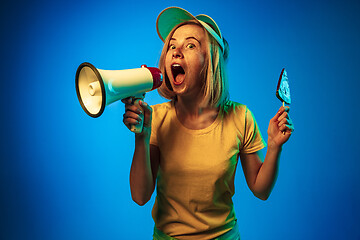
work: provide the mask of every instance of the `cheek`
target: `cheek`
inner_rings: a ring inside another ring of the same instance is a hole
[[[204,70],[205,68],[206,63],[206,59],[205,55],[201,54],[203,55],[200,55],[198,59],[197,70],[199,77],[199,78],[204,79],[206,74]]]
[[[169,73],[171,71],[171,67],[170,64],[171,66],[171,61],[172,59],[170,55],[168,54],[167,54],[164,61],[165,65],[164,63],[166,73]]]
[[[165,61],[168,61],[172,59],[172,54],[168,51],[165,56]]]
[[[197,60],[197,64],[196,64],[198,69],[200,70],[204,67],[206,59],[206,58],[204,54],[198,54],[197,58],[196,56]]]

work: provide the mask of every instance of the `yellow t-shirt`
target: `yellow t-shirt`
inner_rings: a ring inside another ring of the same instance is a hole
[[[181,124],[177,118],[173,101],[153,106],[152,130],[150,144],[158,146],[160,150],[160,164],[157,177],[157,194],[152,213],[155,224],[158,229],[170,236],[181,239],[209,239],[214,238],[231,230],[236,221],[232,198],[234,194],[234,179],[239,153],[252,153],[264,148],[266,144],[263,140],[253,115],[245,105],[228,101],[218,115],[216,119],[209,127],[199,130],[188,129]]]

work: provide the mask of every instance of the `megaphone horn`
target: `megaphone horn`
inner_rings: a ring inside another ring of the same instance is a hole
[[[161,71],[157,68],[153,67],[148,67],[142,64],[141,68],[121,70],[104,70],[98,69],[88,62],[84,62],[78,67],[75,80],[77,96],[80,103],[84,111],[90,116],[96,118],[101,116],[106,106],[116,101],[124,98],[141,96],[145,93],[155,89],[161,86],[163,78]]]

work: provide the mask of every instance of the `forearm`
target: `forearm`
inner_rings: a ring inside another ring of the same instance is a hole
[[[254,195],[263,200],[266,200],[269,196],[275,184],[277,178],[279,162],[282,149],[281,147],[268,147],[265,158],[264,162],[262,163],[260,167],[253,187],[253,191]]]
[[[274,186],[277,178],[278,169],[282,147],[288,140],[290,137],[294,128],[288,112],[289,112],[289,107],[281,107],[274,117],[270,121],[268,129],[268,146],[265,160],[261,162],[258,154],[253,154],[243,155],[245,170],[244,170],[248,184],[254,195],[261,199],[266,200],[269,196]]]
[[[150,153],[149,137],[139,136],[135,136],[135,149],[133,157],[130,173],[130,185],[132,197],[134,201],[140,205],[143,205],[150,199],[154,189],[154,182],[151,168]]]

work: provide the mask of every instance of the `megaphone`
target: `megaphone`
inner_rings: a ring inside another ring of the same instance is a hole
[[[157,88],[162,84],[163,76],[161,72],[158,68],[143,65],[139,68],[122,70],[104,70],[98,69],[88,62],[84,62],[78,67],[75,80],[77,96],[80,103],[84,111],[90,116],[96,118],[101,116],[106,106],[114,102],[128,97],[143,98],[144,93],[151,91]],[[135,129],[131,131],[140,131]]]

